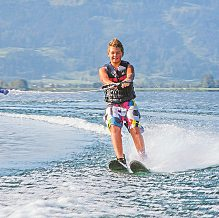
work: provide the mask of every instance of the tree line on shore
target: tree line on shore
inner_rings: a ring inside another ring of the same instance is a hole
[[[65,81],[65,83],[59,83],[59,80],[53,80],[53,82],[49,82],[45,80],[41,80],[33,82],[32,81],[28,81],[24,79],[18,79],[7,82],[0,80],[0,88],[12,89],[25,90],[23,91],[30,90],[34,90],[55,89],[66,89],[66,90],[74,88],[100,88],[102,84],[99,82],[90,82],[90,83],[82,81],[78,83],[68,83],[68,80]],[[215,80],[212,74],[207,74],[203,76],[203,77],[200,82],[189,81],[191,82],[185,81],[164,81],[166,82],[160,81],[149,81],[151,80],[138,81],[135,83],[135,87],[138,88],[219,88],[219,80]]]
[[[15,79],[17,80],[13,80],[9,82],[6,82],[2,80],[0,80],[0,88],[8,89],[12,89],[25,90],[23,91],[29,90],[28,81],[24,79]]]

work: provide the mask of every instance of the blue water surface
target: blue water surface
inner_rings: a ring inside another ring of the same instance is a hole
[[[28,92],[12,91],[6,96],[0,95],[0,119],[1,123],[0,134],[0,217],[215,217],[219,216],[219,166],[219,92],[137,92],[136,100],[141,113],[141,122],[145,130],[143,134],[145,141],[148,158],[145,164],[151,169],[151,173],[141,175],[114,173],[108,169],[108,163],[114,156],[109,133],[103,122],[105,106],[103,93],[95,90],[64,93],[46,92]],[[125,151],[128,161],[136,157],[136,152],[132,141],[126,130],[123,130],[123,141]]]

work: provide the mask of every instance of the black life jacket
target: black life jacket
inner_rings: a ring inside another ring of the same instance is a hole
[[[118,86],[118,88],[114,89],[109,89],[105,90],[105,101],[109,103],[120,104],[133,99],[136,97],[133,85],[133,83],[130,84],[130,85],[124,88],[120,87],[122,86]],[[129,64],[129,62],[125,61],[121,61],[120,65],[117,69],[117,70],[113,67],[111,63],[107,64],[104,65],[105,68],[110,80],[116,83],[119,82],[123,81],[127,76],[127,68]]]

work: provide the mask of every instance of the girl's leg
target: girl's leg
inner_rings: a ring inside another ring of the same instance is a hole
[[[137,151],[140,155],[140,156],[144,157],[145,155],[145,147],[144,140],[139,127],[135,127],[130,129],[130,133],[132,137]]]
[[[123,158],[123,152],[122,139],[121,128],[117,126],[113,125],[110,126],[111,138],[112,142],[117,159],[122,158]]]

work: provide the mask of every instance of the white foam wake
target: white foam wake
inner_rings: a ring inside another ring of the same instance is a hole
[[[174,125],[169,125],[163,124],[161,125],[156,125],[145,128],[144,137],[146,146],[146,150],[148,157],[145,163],[152,171],[163,172],[168,172],[183,171],[191,169],[199,169],[219,165],[219,135],[216,133],[209,132],[197,130],[190,130]],[[136,158],[136,152],[132,140],[128,138],[128,146],[127,144],[130,159]]]
[[[172,125],[163,124],[161,125],[155,125],[146,127],[143,135],[145,140],[146,150],[148,157],[145,163],[152,171],[163,172],[169,172],[182,171],[192,169],[198,169],[219,165],[219,160],[218,156],[219,152],[219,134],[211,131],[190,130],[178,126],[174,124]],[[109,133],[108,129],[102,125],[89,122],[83,119],[57,116],[33,115],[0,113],[0,116],[4,116],[22,119],[30,119],[55,124],[69,126],[97,133],[103,135],[108,135]],[[129,159],[136,159],[137,154],[131,138],[127,132],[123,135],[124,148],[128,158]]]
[[[0,113],[0,116],[4,116],[22,119],[28,119],[45,122],[49,123],[54,124],[69,126],[74,127],[79,129],[83,129],[87,131],[91,131],[100,134],[108,135],[109,133],[108,129],[102,125],[94,123],[91,123],[83,119],[77,118],[68,117],[56,116],[35,115],[19,114],[4,113]]]

